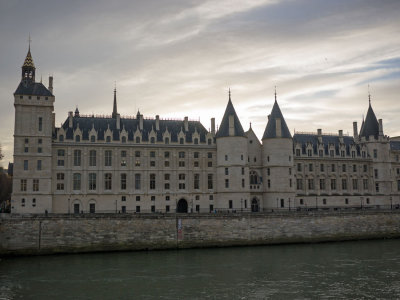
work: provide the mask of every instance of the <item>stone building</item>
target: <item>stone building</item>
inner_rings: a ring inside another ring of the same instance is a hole
[[[134,212],[139,213],[160,212],[164,213],[175,212],[256,211],[284,209],[309,209],[368,208],[398,206],[400,202],[400,139],[387,137],[383,132],[382,120],[378,121],[370,103],[366,118],[358,132],[357,122],[353,123],[353,136],[344,135],[342,129],[336,134],[323,133],[321,129],[314,133],[290,133],[276,98],[261,141],[257,137],[251,128],[245,133],[232,103],[230,92],[228,103],[218,131],[215,130],[215,120],[211,118],[211,131],[207,130],[199,121],[190,120],[186,117],[182,120],[166,120],[159,117],[146,118],[138,111],[135,117],[121,117],[117,109],[117,97],[115,89],[113,108],[111,116],[81,115],[78,109],[69,113],[64,123],[59,127],[55,126],[53,78],[49,77],[49,87],[35,81],[35,66],[29,49],[22,68],[21,80],[14,94],[15,118],[14,141],[14,169],[12,203],[12,213],[59,213]]]

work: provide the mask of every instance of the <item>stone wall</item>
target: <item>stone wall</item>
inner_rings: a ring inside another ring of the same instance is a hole
[[[70,215],[28,216],[2,215],[0,222],[0,255],[10,255],[66,253],[156,249],[168,249],[202,247],[216,247],[308,242],[316,242],[400,237],[400,212],[390,211],[371,212],[357,212],[326,213],[322,212],[314,213],[292,213],[225,215],[196,215],[192,214],[148,215]]]

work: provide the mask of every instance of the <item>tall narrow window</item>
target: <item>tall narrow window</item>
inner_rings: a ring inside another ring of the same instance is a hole
[[[112,174],[110,173],[105,173],[104,176],[104,189],[107,190],[111,190],[112,188]]]
[[[106,150],[105,153],[105,166],[111,166],[112,164],[112,151],[110,150]]]
[[[200,174],[194,174],[194,189],[199,189],[200,187]]]
[[[81,188],[81,174],[79,173],[74,173],[73,176],[73,190],[80,190]]]
[[[150,189],[155,189],[156,185],[155,181],[156,179],[156,175],[154,174],[150,174]]]
[[[96,173],[89,173],[89,190],[96,190]]]
[[[20,184],[21,182],[20,189],[22,191],[26,191],[27,189],[27,180],[25,179],[21,179],[21,180]]]
[[[126,184],[127,178],[127,174],[123,173],[120,175],[121,179],[121,190],[126,190],[127,185]]]
[[[37,170],[41,170],[42,168],[42,160],[37,160]]]
[[[96,150],[90,150],[89,153],[89,166],[96,166]]]
[[[212,174],[208,174],[208,189],[213,189],[213,176]]]
[[[74,166],[80,166],[81,164],[81,150],[74,150]]]
[[[135,174],[135,188],[136,190],[140,190],[141,188],[141,174]]]
[[[43,121],[42,123],[42,117],[39,117],[38,120],[38,130],[41,131],[42,131],[42,127],[43,123],[42,125]]]

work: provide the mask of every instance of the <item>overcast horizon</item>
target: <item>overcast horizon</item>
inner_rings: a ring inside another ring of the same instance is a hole
[[[274,100],[274,86],[277,86],[278,102],[290,131],[316,132],[319,127],[324,132],[336,133],[341,129],[352,136],[352,122],[357,120],[359,128],[368,108],[368,84],[371,95],[372,106],[378,119],[383,119],[384,134],[391,136],[400,136],[399,100],[400,86],[400,1],[325,1],[315,0],[281,1],[277,0],[165,1],[12,1],[0,0],[0,145],[5,156],[0,165],[4,167],[12,160],[14,120],[13,94],[20,80],[21,68],[28,49],[28,36],[31,35],[31,52],[36,68],[36,81],[42,80],[47,87],[49,73],[54,76],[55,113],[57,128],[67,117],[68,112],[78,107],[81,114],[112,114],[114,82],[117,87],[118,111],[122,116],[136,115],[138,108],[144,117],[177,118],[182,119],[186,116],[200,121],[209,130],[212,116],[220,124],[228,99],[228,88],[232,90],[232,101],[243,127],[247,131],[251,122],[253,130],[261,140]]]

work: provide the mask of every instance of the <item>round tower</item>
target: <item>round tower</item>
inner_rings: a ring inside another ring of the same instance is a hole
[[[217,209],[230,210],[235,210],[237,211],[245,209],[245,203],[249,203],[249,194],[248,189],[249,183],[246,174],[248,174],[248,166],[247,162],[248,158],[247,139],[241,124],[233,106],[231,99],[231,95],[229,90],[229,100],[219,129],[216,134],[217,156],[216,180],[217,186]]]
[[[271,113],[268,118],[268,122],[262,140],[263,179],[263,202],[265,208],[274,209],[292,209],[295,195],[293,169],[293,140],[280,109],[276,99],[276,91],[275,93],[275,102]]]

